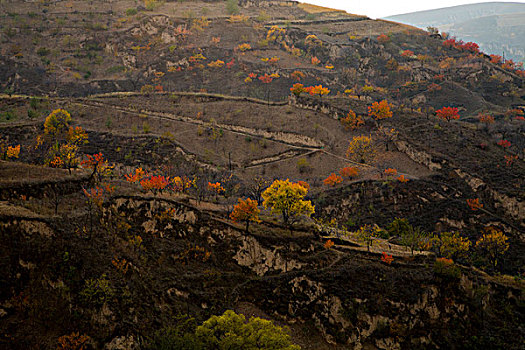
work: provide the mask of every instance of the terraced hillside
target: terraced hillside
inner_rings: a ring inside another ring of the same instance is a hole
[[[525,212],[525,127],[524,72],[516,65],[504,64],[469,45],[450,41],[412,27],[292,1],[91,1],[0,2],[0,89],[0,218],[0,343],[9,349],[75,349],[74,343],[84,343],[84,349],[143,349],[214,348],[209,339],[198,338],[195,324],[229,310],[289,327],[290,341],[306,349],[520,348],[523,342],[523,295]],[[273,181],[287,179],[316,209],[312,215],[303,208],[297,216],[271,209],[268,198]],[[258,217],[247,223],[237,217],[241,199],[251,198]]]

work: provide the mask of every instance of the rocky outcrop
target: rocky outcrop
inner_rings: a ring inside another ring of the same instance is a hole
[[[241,240],[241,245],[233,257],[239,265],[248,267],[259,276],[263,276],[270,271],[275,272],[279,271],[286,272],[303,267],[306,265],[294,260],[288,260],[283,257],[279,251],[280,248],[269,249],[262,246],[254,237],[248,236],[244,236]]]

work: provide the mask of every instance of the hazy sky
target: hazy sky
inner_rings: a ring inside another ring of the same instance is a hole
[[[300,1],[322,6],[345,10],[350,13],[362,15],[366,15],[372,18],[377,18],[417,11],[467,4],[485,2],[506,2],[496,0],[438,0],[434,1],[416,0],[300,0]],[[507,2],[525,2],[524,1],[508,1]]]

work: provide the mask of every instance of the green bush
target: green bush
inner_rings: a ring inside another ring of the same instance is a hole
[[[150,133],[151,129],[150,125],[145,121],[143,123],[143,133],[147,134]]]
[[[28,117],[31,119],[37,118],[38,116],[38,112],[32,109],[29,109],[27,112]]]
[[[300,173],[304,173],[309,171],[310,169],[311,171],[311,167],[308,161],[304,158],[299,158],[297,161],[297,167]]]
[[[38,109],[39,105],[40,105],[41,99],[37,97],[32,97],[30,100],[30,107],[33,109]]]
[[[126,67],[121,65],[116,65],[118,66],[113,66],[109,68],[108,68],[106,72],[110,74],[124,72],[126,71]]]
[[[228,309],[222,316],[212,316],[201,325],[197,327],[194,319],[186,316],[178,317],[175,326],[164,329],[155,333],[145,349],[152,350],[174,350],[178,349],[191,350],[237,349],[300,350],[299,346],[293,344],[287,330],[275,325],[271,321],[253,317],[247,322],[244,315],[239,315]]]
[[[37,50],[37,54],[42,57],[47,56],[50,52],[51,51],[47,48],[45,47],[41,47]]]
[[[125,14],[128,16],[132,16],[137,14],[138,12],[136,8],[128,8],[127,10],[126,8]]]
[[[405,218],[395,218],[387,227],[387,231],[389,236],[394,236],[401,237],[409,233],[412,228],[407,219]]]
[[[11,121],[15,120],[17,116],[16,115],[13,111],[9,110],[10,111],[6,111],[0,114],[0,121]]]
[[[96,279],[90,279],[85,282],[85,287],[80,293],[81,298],[88,304],[98,306],[102,306],[106,302],[113,298],[115,294],[115,290],[111,287],[110,282],[104,273],[102,276]]]
[[[227,0],[226,8],[229,15],[235,15],[239,14],[238,0]]]

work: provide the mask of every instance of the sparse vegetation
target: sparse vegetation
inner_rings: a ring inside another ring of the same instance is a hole
[[[376,21],[309,4],[223,2],[149,1],[13,2],[2,18],[0,121],[0,260],[2,298],[0,348],[111,349],[325,348],[432,348],[513,349],[522,346],[523,244],[520,238],[523,217],[525,97],[523,69],[508,57],[484,55],[476,44],[386,21]]]

